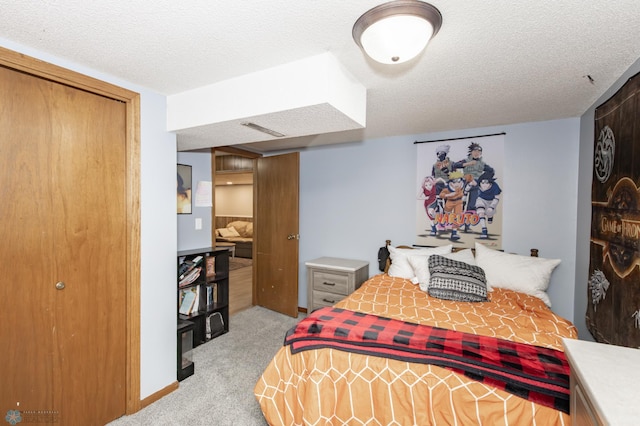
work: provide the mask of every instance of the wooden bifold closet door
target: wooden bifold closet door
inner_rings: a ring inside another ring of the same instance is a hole
[[[0,411],[4,417],[8,410],[21,410],[23,423],[28,423],[29,416],[39,416],[39,422],[72,425],[104,424],[124,414],[126,406],[126,292],[127,250],[125,103],[4,67],[0,67],[0,154],[3,164],[0,168],[0,236],[0,265],[2,312],[2,355],[0,361]]]

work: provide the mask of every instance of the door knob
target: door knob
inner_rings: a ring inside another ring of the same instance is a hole
[[[299,239],[299,235],[295,234],[289,234],[287,237],[288,240]]]
[[[55,284],[55,286],[57,290],[61,290],[65,288],[65,283],[61,281]]]

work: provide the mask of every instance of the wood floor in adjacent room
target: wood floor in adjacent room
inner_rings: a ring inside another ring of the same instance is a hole
[[[251,307],[252,306],[252,266],[248,266],[230,271],[229,290],[229,315],[231,316],[238,312]]]

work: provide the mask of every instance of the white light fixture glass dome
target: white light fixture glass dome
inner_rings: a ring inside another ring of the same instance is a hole
[[[355,41],[371,58],[378,62],[386,64],[395,64],[409,61],[418,55],[426,46],[431,38],[437,33],[441,26],[442,18],[438,9],[427,3],[415,0],[397,0],[382,4],[368,11],[359,18],[354,25],[352,33]]]

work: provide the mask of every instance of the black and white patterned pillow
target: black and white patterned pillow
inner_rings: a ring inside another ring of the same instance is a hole
[[[467,302],[480,302],[487,301],[487,287],[485,274],[483,269],[477,266],[443,257],[438,255],[431,255],[428,260],[430,276],[428,291],[430,296],[442,299]]]

